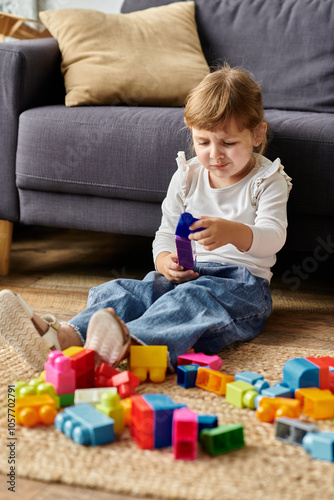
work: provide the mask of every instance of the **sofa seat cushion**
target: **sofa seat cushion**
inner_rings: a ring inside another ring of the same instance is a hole
[[[287,173],[292,177],[293,186],[288,206],[289,212],[308,215],[334,216],[334,114],[270,110],[266,110],[265,117],[269,125],[269,146],[266,154],[271,160],[280,157]]]
[[[21,189],[77,194],[153,202],[161,202],[164,198],[171,176],[176,169],[175,159],[179,150],[186,150],[189,143],[189,132],[184,128],[182,108],[138,107],[119,106],[113,107],[86,107],[66,108],[63,104],[32,109],[23,112],[20,117],[17,156],[17,185]]]

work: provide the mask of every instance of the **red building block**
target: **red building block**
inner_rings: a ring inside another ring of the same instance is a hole
[[[127,370],[113,375],[108,381],[108,387],[111,383],[111,387],[116,387],[121,399],[129,397],[135,394],[135,388],[140,384],[139,378],[134,374]]]
[[[94,387],[95,371],[95,354],[93,350],[87,349],[86,348],[81,351],[71,356],[70,355],[71,365],[72,369],[74,369],[76,374],[76,388],[85,388]]]
[[[103,363],[96,369],[95,374],[95,387],[110,387],[111,385],[110,379],[115,375],[121,373],[120,371],[105,363]]]
[[[314,364],[319,367],[320,372],[319,381],[319,387],[321,390],[330,389],[330,372],[329,367],[334,367],[334,358],[333,358],[329,356],[325,356],[327,357],[322,357],[318,358],[314,357],[307,357],[306,359]]]
[[[131,435],[133,439],[140,448],[145,449],[154,449],[154,411],[151,406],[147,403],[143,397],[139,395],[132,397],[131,420],[130,429]]]

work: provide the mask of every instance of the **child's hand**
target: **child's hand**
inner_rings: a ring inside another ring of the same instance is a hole
[[[159,254],[156,260],[156,267],[159,272],[165,276],[167,280],[173,283],[177,284],[189,281],[197,278],[200,275],[192,270],[185,270],[182,266],[178,265],[178,259],[176,251],[173,253],[163,252]]]
[[[249,226],[241,223],[219,218],[209,217],[204,216],[190,226],[191,231],[204,227],[204,230],[189,234],[189,240],[196,240],[199,244],[203,245],[205,250],[211,251],[227,244],[233,244],[239,250],[244,252],[249,250],[252,244],[253,234]]]

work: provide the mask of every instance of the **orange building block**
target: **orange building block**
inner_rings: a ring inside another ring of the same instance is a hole
[[[256,411],[257,418],[261,421],[270,423],[274,422],[275,418],[281,417],[294,418],[299,418],[301,411],[301,403],[298,399],[282,398],[279,397],[275,398],[262,397],[259,401],[259,405]]]
[[[51,396],[47,394],[40,395],[33,395],[20,398],[16,398],[15,407],[16,424],[32,427],[38,424],[50,425],[54,423],[55,418],[57,414],[55,402]]]
[[[301,402],[302,412],[306,415],[316,420],[334,418],[334,396],[330,390],[322,390],[318,388],[304,388],[296,390],[295,394],[295,398]]]
[[[226,395],[226,384],[234,381],[234,376],[228,375],[224,373],[218,371],[203,367],[199,367],[197,371],[197,375],[195,384],[198,387],[220,395]]]

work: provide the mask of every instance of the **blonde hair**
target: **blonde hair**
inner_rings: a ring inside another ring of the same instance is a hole
[[[214,131],[218,129],[226,129],[230,122],[234,118],[239,130],[248,129],[253,132],[264,122],[264,115],[262,95],[260,87],[244,70],[237,68],[231,68],[227,63],[212,72],[208,74],[189,94],[187,98],[184,115],[184,119],[186,126],[190,129],[195,128],[210,131]],[[256,150],[262,155],[267,143],[266,134],[264,134],[262,142]]]

